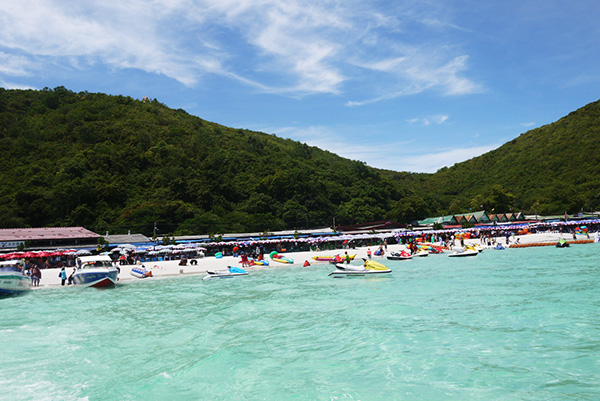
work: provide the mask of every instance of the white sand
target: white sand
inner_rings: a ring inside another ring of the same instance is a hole
[[[155,262],[147,262],[143,264],[147,269],[152,270],[153,278],[138,279],[129,274],[133,265],[120,265],[119,283],[125,283],[137,280],[149,281],[160,278],[178,276],[205,275],[207,270],[220,271],[226,271],[228,266],[237,266],[241,268],[240,257],[226,256],[222,258],[211,257],[197,258],[198,264],[194,265],[179,266],[179,260]],[[362,259],[367,257],[367,247],[359,247],[355,249],[343,249],[315,252],[303,252],[283,253],[283,255],[294,260],[294,264],[289,265],[269,260],[270,266],[254,266],[246,269],[250,272],[256,269],[274,269],[284,266],[293,266],[301,268],[306,260],[313,265],[322,265],[326,268],[328,263],[316,261],[311,257],[319,255],[333,255],[338,254],[343,255],[346,250],[350,255],[356,254],[355,265]],[[538,233],[511,237],[511,244],[518,239],[520,244],[550,242],[555,243],[562,237],[569,241],[573,239],[572,234],[550,233]],[[58,276],[61,269],[56,268],[42,270],[42,276],[39,289],[60,286],[61,281]],[[388,253],[405,249],[404,245],[393,244],[388,246]],[[467,239],[464,243],[469,244],[479,243],[479,239]],[[498,242],[505,246],[505,237],[497,237]],[[587,239],[586,235],[578,235],[576,239]],[[73,268],[66,268],[67,276],[71,274]],[[378,246],[370,246],[372,252],[378,249]],[[74,286],[65,284],[65,288]]]

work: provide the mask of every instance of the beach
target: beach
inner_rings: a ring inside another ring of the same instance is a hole
[[[188,262],[186,266],[179,266],[180,260],[143,262],[143,266],[152,271],[152,277],[143,279],[133,277],[130,273],[132,268],[138,265],[119,265],[120,272],[118,276],[120,284],[137,280],[153,280],[168,277],[180,276],[203,275],[208,271],[226,271],[229,265],[241,267],[240,256],[226,256],[219,258],[209,256],[197,259],[198,265],[192,265]],[[356,254],[354,265],[358,263],[363,258],[367,258],[368,248],[373,254],[379,247],[375,245],[369,247],[343,248],[335,250],[281,253],[295,262],[290,266],[302,267],[306,260],[312,265],[319,264],[325,265],[329,262],[314,261],[313,256],[333,256],[337,254],[343,255],[346,251],[351,255]],[[568,241],[574,240],[572,234],[548,232],[511,236],[511,244],[517,243],[522,244],[556,243],[560,238],[564,238]],[[39,287],[33,287],[37,290],[50,287],[62,286],[59,276],[60,268],[43,269]],[[265,255],[269,262],[269,266],[252,266],[246,269],[251,273],[255,269],[273,269],[284,266],[289,265],[273,261]],[[403,251],[406,247],[402,244],[389,244],[386,253]],[[480,243],[479,238],[464,239],[465,245],[476,244]],[[505,246],[505,237],[496,237],[497,242]],[[385,255],[381,257],[374,257],[383,263],[387,260]],[[67,277],[72,273],[73,268],[66,267]],[[577,235],[578,240],[588,239],[585,235]],[[460,246],[457,239],[455,245]],[[65,283],[65,287],[70,287]]]

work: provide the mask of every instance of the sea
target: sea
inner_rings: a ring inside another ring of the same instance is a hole
[[[61,287],[36,290],[21,296],[0,299],[0,400],[508,400],[600,400],[600,244],[586,244],[566,248],[544,247],[485,251],[475,257],[451,258],[444,254],[404,261],[380,260],[394,271],[384,277],[330,278],[331,265],[315,262],[311,267],[275,266],[252,270],[248,276],[204,281],[200,275],[124,282],[111,289]]]

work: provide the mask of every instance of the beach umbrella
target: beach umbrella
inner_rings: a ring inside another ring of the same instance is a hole
[[[76,255],[79,256],[88,255],[92,255],[92,253],[90,251],[86,250],[78,250],[80,251],[76,251]]]

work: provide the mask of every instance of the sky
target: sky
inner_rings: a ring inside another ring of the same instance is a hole
[[[76,92],[84,91],[156,99],[168,106],[229,127],[249,129],[299,141],[378,168],[400,171],[432,172],[490,151],[534,128],[549,124],[600,97],[600,2],[596,0],[514,0],[492,1],[470,0],[136,0],[7,0],[0,2],[0,86],[9,89],[38,89],[62,86]]]

